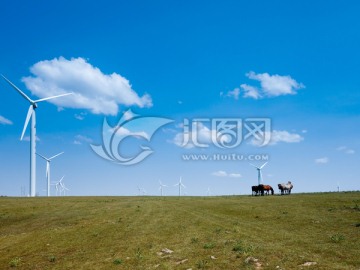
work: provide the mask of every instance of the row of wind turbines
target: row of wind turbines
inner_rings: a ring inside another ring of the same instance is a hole
[[[250,163],[250,165],[254,166],[257,170],[258,174],[258,185],[263,184],[262,174],[262,170],[264,167],[268,162],[265,162],[264,164],[260,166],[256,166],[256,165]],[[179,182],[173,186],[178,186],[178,196],[181,196],[182,189],[187,187],[182,183],[182,177],[180,177]],[[160,195],[163,196],[163,188],[168,186],[162,183],[160,179],[159,181],[159,185]],[[138,185],[137,187],[138,191],[138,195],[146,195],[146,190],[141,188]],[[206,192],[207,196],[211,196],[211,191],[209,186]]]
[[[182,179],[182,177],[180,177],[179,182],[174,185],[178,187],[178,196],[185,195],[182,193],[182,189],[187,187],[183,184]],[[160,179],[159,181],[159,184],[160,196],[163,196],[163,189],[169,186],[162,183]],[[139,196],[148,194],[147,193],[146,190],[137,186],[138,194]],[[210,187],[209,187],[206,192],[207,196],[211,196],[212,193],[211,192]]]
[[[64,153],[63,152],[49,158],[36,153],[36,110],[38,106],[38,103],[49,100],[73,94],[74,93],[67,93],[59,95],[44,98],[36,100],[33,100],[30,98],[21,90],[14,84],[3,75],[1,74],[4,80],[19,93],[22,97],[26,99],[30,104],[21,136],[19,140],[23,140],[25,132],[31,117],[30,136],[30,192],[29,197],[36,197],[36,154],[45,159],[47,163],[46,167],[47,189],[47,196],[50,196],[50,161],[54,158]],[[65,194],[65,190],[68,190],[62,181],[64,177],[62,177],[60,181],[54,183],[56,189],[56,193]]]
[[[182,177],[180,177],[179,182],[173,186],[178,186],[178,196],[181,196],[182,194],[182,189],[187,187],[182,183]],[[163,196],[163,190],[166,186],[167,187],[169,186],[164,184],[160,181],[162,180],[159,180],[159,185],[160,195]],[[146,195],[146,190],[137,186],[138,191],[138,195]]]
[[[257,170],[258,174],[258,185],[263,184],[262,171],[262,170],[268,162],[265,162],[264,164],[260,166],[256,166],[256,165],[250,163],[250,165],[254,166]],[[187,187],[182,183],[182,177],[180,177],[179,182],[173,186],[178,186],[178,196],[181,196],[182,189]],[[163,196],[163,188],[168,186],[163,184],[160,179],[159,181],[159,185],[160,195]],[[137,186],[139,196],[148,194],[147,193],[146,190]],[[207,196],[211,196],[212,194],[209,186],[206,192]]]

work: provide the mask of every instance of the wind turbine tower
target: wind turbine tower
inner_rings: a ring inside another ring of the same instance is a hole
[[[161,184],[163,183],[159,180],[160,187],[159,188],[161,195],[162,197],[163,195],[163,187],[167,187],[167,185]]]
[[[50,97],[34,100],[30,99],[27,95],[11,82],[5,76],[1,75],[7,83],[8,83],[22,96],[27,100],[30,104],[22,133],[20,140],[22,140],[30,119],[31,117],[30,140],[30,196],[35,198],[36,192],[36,155],[35,157],[36,149],[36,115],[35,111],[38,106],[37,104],[40,102],[72,94],[73,93],[68,93]]]
[[[263,184],[262,173],[261,171],[262,169],[268,162],[265,162],[262,166],[258,167],[250,163],[250,165],[254,166],[257,170],[258,172],[258,185]]]
[[[186,188],[186,187],[182,182],[182,177],[180,177],[180,179],[178,183],[173,186],[178,186],[179,188],[179,196],[181,196],[181,190],[182,188]]]
[[[47,186],[47,195],[49,198],[50,194],[50,164],[51,160],[60,155],[64,153],[65,152],[60,152],[62,153],[59,153],[49,158],[45,158],[47,157],[40,155],[39,153],[35,153],[39,156],[45,160],[46,160],[47,164],[46,165],[46,170]]]

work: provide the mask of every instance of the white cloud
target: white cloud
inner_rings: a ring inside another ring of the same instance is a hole
[[[124,120],[129,120],[137,116],[138,116],[138,115],[134,113],[129,109],[130,110],[128,110],[123,113]]]
[[[227,97],[231,97],[235,99],[236,100],[238,100],[240,93],[240,89],[238,88],[233,89],[235,90],[229,91],[228,91],[226,95]]]
[[[260,90],[256,87],[247,84],[243,84],[240,86],[244,91],[244,97],[247,97],[257,99],[263,97],[274,97],[282,95],[296,94],[298,90],[305,87],[302,83],[299,83],[295,80],[289,76],[282,76],[277,74],[271,75],[268,73],[257,74],[252,71],[245,75],[250,79],[255,80],[260,82]]]
[[[115,127],[108,131],[112,134],[115,132],[116,132],[115,136],[123,136],[125,137],[130,135],[134,136],[138,136],[143,137],[149,140],[150,140],[150,136],[144,131],[141,131],[133,132],[123,127],[118,127],[120,128]]]
[[[228,174],[224,171],[220,171],[222,170],[214,172],[213,171],[212,175],[220,177],[226,177],[227,175]]]
[[[116,115],[119,109],[119,105],[144,107],[148,107],[152,106],[152,101],[150,96],[146,94],[140,97],[132,88],[128,80],[117,73],[105,74],[98,68],[93,66],[82,58],[72,58],[68,60],[62,57],[41,61],[33,65],[30,70],[33,75],[22,79],[26,86],[33,94],[42,98],[54,95],[57,95],[73,91],[73,95],[50,100],[48,101],[60,107],[80,108],[89,110],[95,114]]]
[[[12,125],[13,124],[11,120],[7,119],[4,117],[0,115],[0,124],[7,125]]]
[[[355,150],[351,149],[346,146],[341,146],[337,148],[337,150],[347,154],[354,154],[355,152]]]
[[[82,135],[76,135],[75,138],[76,139],[72,142],[77,145],[81,145],[83,142],[87,143],[91,143],[94,141],[90,138]]]
[[[228,174],[229,177],[236,178],[240,178],[243,176],[241,174],[237,173],[232,173]]]
[[[240,178],[243,176],[241,174],[237,173],[228,173],[225,171],[220,170],[212,173],[213,176],[222,177],[238,178]]]
[[[244,91],[244,95],[242,96],[251,98],[255,99],[259,99],[261,97],[258,89],[255,87],[245,84],[241,84],[240,86]]]
[[[315,159],[315,163],[320,164],[325,164],[329,162],[329,158],[327,157],[321,157],[323,158],[319,158]]]
[[[188,149],[196,147],[206,147],[209,145],[213,144],[214,141],[218,140],[219,143],[224,142],[229,139],[229,136],[222,136],[217,139],[217,132],[215,129],[211,129],[206,126],[201,122],[193,122],[197,124],[195,129],[193,125],[190,132],[185,134],[184,132],[177,133],[171,142],[180,147],[186,148]],[[180,128],[183,127],[182,123],[181,125],[176,126]],[[187,143],[184,145],[185,141]]]
[[[301,135],[294,133],[290,133],[287,131],[283,131],[273,130],[269,135],[268,133],[264,136],[270,136],[270,141],[268,145],[275,145],[282,142],[285,143],[298,143],[304,140],[304,139]],[[250,142],[250,144],[258,146],[263,144],[263,141],[260,141],[255,138],[253,138]]]
[[[87,113],[82,112],[79,114],[74,114],[74,116],[76,119],[81,121],[85,119],[85,115],[86,117]]]

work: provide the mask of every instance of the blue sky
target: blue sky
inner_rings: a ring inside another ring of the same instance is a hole
[[[37,152],[49,157],[62,151],[66,152],[52,162],[52,181],[58,180],[63,176],[70,195],[136,195],[138,185],[150,195],[160,195],[158,179],[170,187],[164,189],[165,195],[177,195],[177,189],[174,185],[182,175],[187,195],[205,195],[208,188],[215,194],[249,194],[251,185],[257,184],[257,171],[246,161],[183,161],[183,155],[199,154],[206,155],[235,153],[244,155],[259,154],[267,155],[269,160],[263,171],[264,182],[273,186],[291,180],[294,185],[294,192],[335,191],[339,182],[341,190],[360,190],[359,165],[360,79],[359,75],[360,49],[360,4],[356,1],[300,1],[291,3],[285,1],[68,1],[4,1],[0,12],[2,35],[0,46],[0,72],[34,99],[73,91],[73,96],[40,103],[37,112]],[[29,190],[29,141],[19,141],[28,108],[27,102],[3,80],[0,80],[0,93],[2,104],[0,111],[0,194],[14,196],[21,195],[21,186]],[[272,144],[260,148],[250,140],[244,140],[234,149],[220,149],[210,142],[212,128],[207,122],[198,127],[201,139],[209,144],[208,148],[181,147],[177,139],[182,137],[184,119],[207,118],[229,118],[246,119],[256,117],[271,119]],[[127,138],[120,150],[130,155],[138,154],[141,145],[148,145],[154,152],[140,163],[130,166],[119,165],[103,159],[92,151],[90,144],[101,145],[104,117],[113,127],[128,109],[139,116],[168,118],[175,121],[160,128],[149,141],[137,138]],[[45,161],[37,158],[37,193],[46,195]],[[252,161],[260,166],[263,161]]]

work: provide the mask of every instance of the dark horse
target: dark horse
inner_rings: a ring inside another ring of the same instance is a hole
[[[263,196],[266,191],[267,196],[268,194],[269,196],[269,191],[271,191],[271,195],[274,195],[274,191],[272,187],[269,185],[265,185],[261,184],[257,186],[252,186],[252,194],[253,196],[255,192],[255,195],[261,195]]]
[[[259,186],[252,186],[252,197],[253,195],[257,196],[259,192],[260,193],[261,192],[259,188]],[[263,191],[262,194],[263,196]]]

